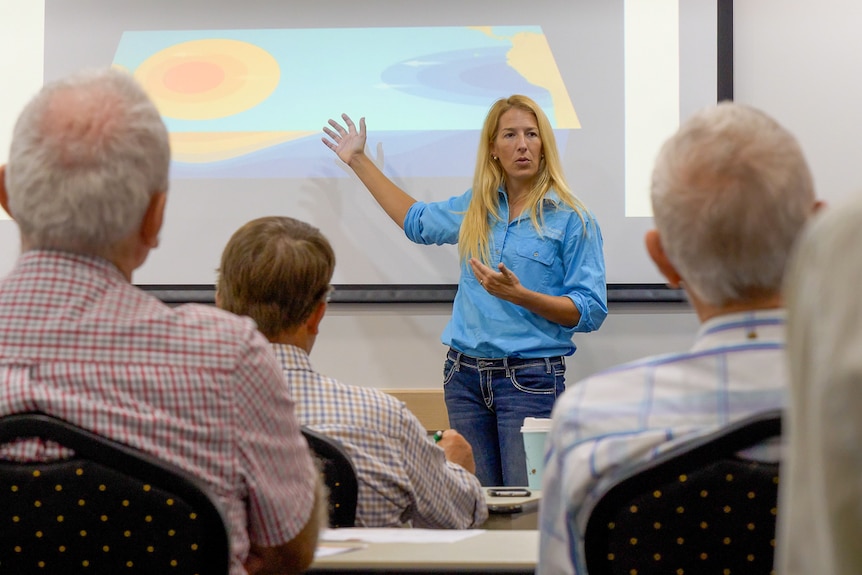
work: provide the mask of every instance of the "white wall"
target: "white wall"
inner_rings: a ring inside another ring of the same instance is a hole
[[[834,204],[852,195],[862,193],[862,167],[860,163],[862,140],[862,4],[853,0],[736,0],[734,4],[735,100],[762,108],[791,130],[800,141],[812,168],[820,195]]]
[[[28,100],[41,86],[43,79],[43,38],[44,4],[42,0],[28,0],[24,3],[17,0],[0,0],[0,76],[2,83],[0,90],[0,163],[5,163],[8,157],[8,150],[13,126],[18,113]]]
[[[856,155],[862,148],[862,37],[857,31],[862,20],[862,5],[853,0],[736,0],[734,9],[735,47],[735,99],[763,108],[796,133],[811,163],[819,193],[833,203],[862,190],[862,168]],[[438,338],[448,318],[449,306],[441,304],[340,305],[332,305],[312,357],[317,368],[347,382],[387,388],[432,387],[440,385],[444,349]],[[569,382],[602,368],[640,356],[688,348],[698,321],[685,305],[613,305],[608,319],[600,331],[575,337],[580,350],[569,361]],[[41,18],[41,1],[0,0],[0,69],[5,85],[0,94],[0,161],[5,160],[12,121],[28,95],[41,83],[41,72],[37,79],[31,62],[20,62],[19,43],[41,43],[41,28],[33,25],[34,18]]]
[[[312,356],[314,366],[325,373],[350,383],[387,388],[420,388],[441,387],[445,348],[440,341],[440,334],[448,320],[451,306],[440,304],[332,304],[323,322]],[[691,334],[697,329],[697,319],[684,304],[619,304],[612,307],[610,315],[600,330],[589,334],[576,334],[575,341],[579,351],[567,361],[567,380],[571,382],[602,368],[643,355],[687,348],[691,342]]]

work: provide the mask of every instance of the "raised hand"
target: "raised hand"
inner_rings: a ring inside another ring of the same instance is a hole
[[[373,197],[395,223],[403,229],[405,217],[416,200],[400,188],[383,173],[383,158],[382,145],[378,144],[377,161],[366,154],[366,129],[364,117],[360,118],[358,131],[348,114],[342,114],[343,125],[331,118],[328,122],[328,127],[322,128],[326,136],[322,138],[323,143],[337,154],[347,167],[349,167],[370,192]]]
[[[337,154],[342,161],[349,165],[356,156],[365,155],[366,135],[365,117],[360,118],[358,132],[354,123],[347,114],[342,114],[344,126],[332,119],[327,120],[330,127],[324,127],[323,130],[327,137],[321,138],[322,142]]]

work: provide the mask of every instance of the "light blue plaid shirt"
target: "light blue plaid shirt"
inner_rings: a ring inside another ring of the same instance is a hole
[[[693,347],[689,352],[648,358],[611,369],[572,385],[556,402],[552,417],[552,427],[546,447],[544,478],[540,511],[540,554],[537,575],[586,573],[583,555],[583,531],[592,505],[601,488],[632,463],[653,457],[680,439],[687,439],[757,412],[784,407],[789,384],[784,347],[785,335],[785,314],[782,309],[720,316],[701,324]]]
[[[428,438],[427,432],[412,412],[400,401],[377,389],[347,385],[314,372],[306,351],[292,345],[272,344],[285,376],[291,396],[296,403],[296,415],[300,423],[340,441],[356,466],[359,489],[357,512],[357,527],[395,527],[405,525],[418,527],[463,529],[482,525],[488,516],[484,493],[476,476],[459,465],[447,461],[443,450]]]

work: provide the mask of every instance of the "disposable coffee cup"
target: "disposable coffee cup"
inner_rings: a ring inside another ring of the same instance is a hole
[[[528,487],[532,490],[541,490],[542,480],[544,468],[544,455],[546,438],[550,428],[551,418],[540,418],[526,417],[521,430],[525,448],[528,483]]]

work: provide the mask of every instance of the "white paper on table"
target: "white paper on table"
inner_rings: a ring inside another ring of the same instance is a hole
[[[341,554],[347,552],[366,548],[368,545],[340,546],[329,546],[322,544],[317,547],[314,555],[315,559],[325,557]]]
[[[479,529],[458,530],[442,529],[398,528],[339,528],[325,530],[321,536],[321,541],[357,541],[369,543],[449,543],[461,541],[478,535],[486,531]]]

